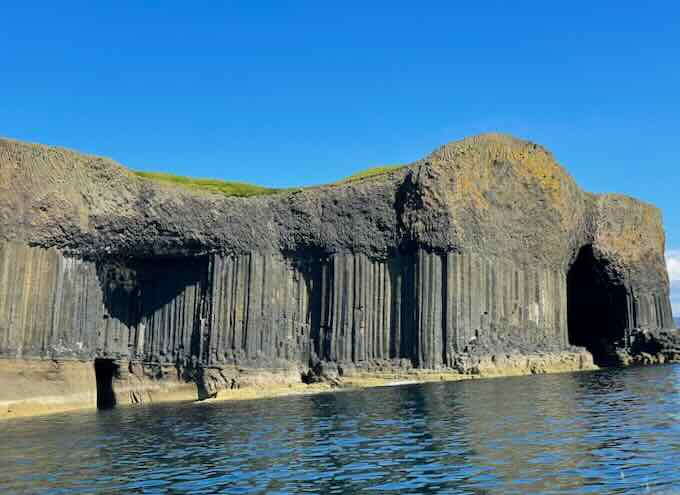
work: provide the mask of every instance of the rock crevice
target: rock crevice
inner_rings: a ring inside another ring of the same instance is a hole
[[[543,147],[502,135],[483,135],[444,146],[419,162],[364,180],[245,199],[179,188],[140,179],[111,161],[53,148],[0,139],[0,359],[113,360],[120,370],[157,367],[174,383],[196,382],[208,397],[219,388],[230,388],[255,372],[310,378],[315,370],[387,369],[468,370],[490,358],[495,363],[507,356],[581,352],[574,346],[585,346],[602,365],[624,346],[632,332],[673,329],[660,214],[654,207],[624,196],[584,193]],[[135,392],[130,378],[126,389],[136,401],[147,392]],[[584,364],[580,358],[562,361]]]

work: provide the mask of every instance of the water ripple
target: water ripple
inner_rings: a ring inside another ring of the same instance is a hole
[[[142,494],[361,493],[480,494],[511,493],[680,493],[680,366],[656,367],[439,384],[411,385],[352,392],[233,403],[166,405],[91,413],[66,414],[0,423],[0,493],[12,494],[138,493]]]

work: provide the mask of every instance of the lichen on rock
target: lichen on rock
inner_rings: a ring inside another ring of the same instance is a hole
[[[239,386],[267,382],[343,380],[341,370],[374,373],[437,370],[467,374],[473,369],[508,370],[586,369],[590,364],[579,357],[586,347],[601,365],[622,347],[630,332],[673,328],[660,213],[655,207],[620,195],[596,195],[584,192],[543,147],[504,135],[488,134],[445,145],[418,162],[335,184],[243,198],[143,179],[110,160],[45,146],[0,139],[0,358],[7,359],[114,361],[121,376],[111,378],[128,403],[159,396],[159,391],[193,384],[202,398]],[[519,356],[548,356],[525,365]]]

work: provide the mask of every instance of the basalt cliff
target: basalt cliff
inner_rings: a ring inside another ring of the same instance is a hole
[[[336,384],[362,374],[437,372],[465,375],[589,368],[596,364],[655,362],[680,358],[671,310],[660,212],[652,206],[621,195],[585,193],[543,147],[503,135],[484,135],[445,145],[418,162],[368,179],[247,198],[237,198],[144,180],[110,160],[50,147],[0,139],[0,417],[23,409],[48,410],[78,404],[107,406],[166,398],[211,397],[228,390],[323,381]]]

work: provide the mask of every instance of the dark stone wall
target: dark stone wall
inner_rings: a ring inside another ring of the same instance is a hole
[[[104,302],[104,292],[97,276],[96,266],[92,263],[65,257],[55,249],[32,248],[16,243],[0,243],[0,356],[14,358],[30,356],[39,357],[90,358],[101,348],[105,347],[112,353],[127,353],[127,326],[117,319],[107,319]]]
[[[58,149],[0,139],[0,357],[26,357],[129,360],[185,368],[234,366],[271,369],[311,366],[314,362],[363,363],[405,360],[420,368],[451,367],[461,355],[488,355],[568,349],[570,345],[614,340],[634,328],[671,328],[672,323],[660,212],[650,205],[619,195],[594,195],[583,192],[547,151],[535,144],[500,135],[485,135],[445,145],[424,159],[379,177],[255,198],[234,198],[144,181],[111,161]],[[591,250],[586,264],[579,261],[584,248]]]
[[[672,326],[667,293],[637,293],[634,288],[615,285],[588,249],[578,258],[569,274],[550,268],[519,265],[507,259],[464,252],[434,253],[419,249],[376,261],[362,254],[342,253],[327,255],[285,256],[279,253],[252,253],[236,256],[208,255],[178,258],[85,261],[67,257],[57,251],[6,243],[0,245],[0,357],[96,358],[121,359],[184,367],[233,365],[267,369],[310,366],[316,360],[354,364],[406,360],[421,368],[453,367],[459,355],[565,350],[570,344],[590,346],[591,341],[620,339],[625,329],[637,327],[661,328]]]

